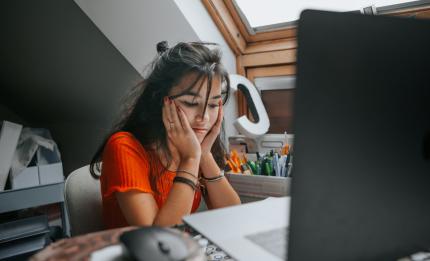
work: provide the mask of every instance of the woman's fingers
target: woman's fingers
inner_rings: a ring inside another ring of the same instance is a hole
[[[185,132],[185,127],[186,127],[184,119],[181,116],[181,108],[180,106],[176,105],[176,111],[180,124],[181,127],[184,132]]]
[[[178,116],[182,124],[182,129],[183,127],[184,132],[191,132],[192,130],[187,118],[186,118],[185,114],[179,106],[178,107]]]
[[[170,108],[171,118],[172,122],[174,123],[174,127],[175,131],[181,132],[183,128],[182,129],[182,125],[178,115],[178,108],[179,108],[173,100],[171,100]]]
[[[174,126],[172,119],[170,107],[170,102],[168,97],[165,97],[164,100],[164,105],[162,109],[163,122],[165,126],[167,132],[169,132],[173,130]]]
[[[219,130],[220,128],[222,123],[223,117],[223,105],[221,100],[219,100],[219,107],[217,120],[215,124],[215,125]]]
[[[173,102],[167,106],[166,111],[168,110],[170,116],[172,127],[168,134],[171,142],[177,150],[179,155],[181,159],[192,158],[196,158],[200,157],[201,151],[200,145],[198,140],[195,134],[192,130],[188,121],[185,114],[179,106],[178,106]]]
[[[220,131],[223,118],[223,109],[222,102],[223,101],[219,100],[219,107],[217,119],[211,130],[211,133],[215,135],[218,135]]]

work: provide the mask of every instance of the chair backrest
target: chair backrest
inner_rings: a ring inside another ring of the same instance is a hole
[[[68,214],[70,227],[70,232],[72,236],[103,230],[102,207],[102,202],[100,188],[100,180],[92,177],[89,171],[89,164],[72,172],[66,179],[64,192],[65,194],[65,203]]]

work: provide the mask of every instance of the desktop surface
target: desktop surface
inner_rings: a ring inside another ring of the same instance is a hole
[[[430,21],[411,19],[306,10],[302,13],[298,28],[298,60],[297,83],[294,112],[295,148],[293,176],[291,188],[291,207],[288,260],[392,260],[430,247],[430,172],[429,146],[430,130]]]

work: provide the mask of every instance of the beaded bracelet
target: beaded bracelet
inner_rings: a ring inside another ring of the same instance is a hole
[[[224,173],[225,172],[221,171],[219,176],[208,178],[207,178],[202,175],[201,178],[206,181],[208,182],[212,182],[217,181],[223,178],[224,177]]]
[[[189,186],[194,190],[196,190],[196,184],[190,179],[178,176],[176,176],[173,180],[173,182],[178,182],[186,184]]]

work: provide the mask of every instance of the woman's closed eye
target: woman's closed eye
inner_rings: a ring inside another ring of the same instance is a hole
[[[199,105],[199,103],[198,102],[194,102],[182,101],[183,104],[188,107],[198,107]],[[214,104],[208,103],[208,107],[210,108],[214,108],[219,107],[219,104]]]

